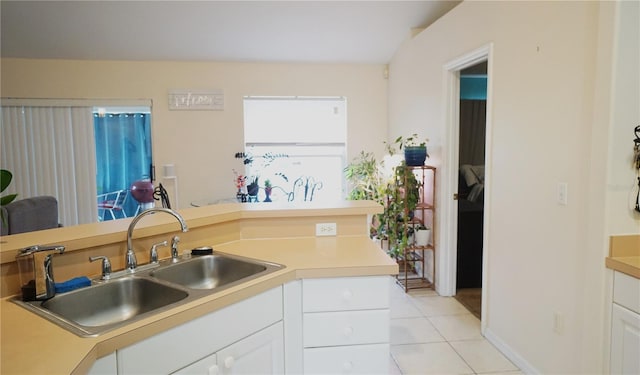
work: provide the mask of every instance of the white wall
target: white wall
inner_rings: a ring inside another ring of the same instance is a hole
[[[383,76],[385,65],[239,63],[213,62],[149,62],[6,59],[1,60],[1,96],[24,98],[103,98],[118,99],[141,98],[153,100],[152,122],[154,159],[158,181],[163,183],[163,164],[174,164],[179,183],[179,207],[188,207],[191,201],[229,198],[235,195],[232,168],[242,168],[240,161],[234,158],[234,154],[243,149],[243,117],[242,98],[247,95],[270,96],[345,96],[347,100],[348,122],[348,159],[364,149],[382,151],[382,141],[386,136],[387,112],[387,81]],[[225,111],[168,111],[168,93],[169,89],[225,89]]]
[[[608,142],[611,125],[609,99],[602,94],[611,91],[612,48],[615,2],[464,2],[400,48],[390,65],[389,94],[389,140],[400,134],[420,133],[430,137],[431,163],[439,167],[441,177],[447,174],[445,135],[444,66],[459,57],[493,42],[491,82],[492,88],[492,135],[488,161],[491,165],[488,219],[487,278],[488,308],[484,320],[487,334],[527,371],[545,373],[601,373],[605,365],[606,309],[607,280],[604,259],[607,253],[607,223],[628,215],[628,211],[618,208],[606,217],[607,169],[610,163],[602,162],[609,148],[619,147],[613,138]],[[568,206],[559,205],[555,199],[559,182],[568,183]],[[553,332],[554,313],[564,316],[563,333]],[[631,217],[625,223],[626,230],[638,232],[638,219]],[[624,124],[627,141],[631,141],[632,131]],[[440,241],[440,252],[454,252]],[[447,199],[441,193],[438,204],[443,208]],[[627,181],[630,172],[626,168],[621,179]],[[440,192],[447,180],[440,178]],[[445,222],[439,224],[441,239]],[[439,268],[445,256],[440,253]],[[625,156],[632,150],[629,142]]]
[[[608,154],[608,198],[607,202],[609,226],[609,233],[614,234],[636,233],[640,232],[640,213],[625,208],[633,207],[635,200],[635,195],[630,194],[631,188],[638,185],[637,175],[632,165],[632,153],[635,125],[640,127],[640,1],[625,1],[620,3],[616,13],[614,60],[613,66],[614,76],[611,99],[611,124]]]

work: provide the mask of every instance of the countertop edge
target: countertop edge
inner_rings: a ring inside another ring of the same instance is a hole
[[[605,260],[605,264],[607,268],[626,274],[635,278],[640,279],[640,268],[637,266],[640,265],[640,257],[607,257]]]
[[[275,287],[281,286],[292,280],[307,278],[375,276],[393,275],[398,273],[398,265],[387,256],[383,256],[376,252],[381,250],[363,236],[328,239],[273,239],[278,243],[290,243],[288,251],[300,248],[302,244],[311,244],[311,252],[319,259],[304,260],[302,264],[299,259],[305,259],[306,254],[288,253],[280,256],[287,258],[291,256],[298,257],[289,264],[281,263],[286,267],[274,273],[224,290],[188,304],[129,325],[97,337],[83,338],[76,336],[48,321],[37,321],[40,327],[45,329],[36,336],[43,340],[51,340],[51,335],[55,335],[55,343],[50,346],[57,348],[54,344],[73,340],[69,345],[74,354],[67,358],[61,358],[54,364],[47,368],[51,371],[78,374],[86,373],[97,359],[116,350],[193,319],[215,311]],[[0,300],[3,324],[32,320],[28,317],[20,318],[21,314],[32,314],[9,301],[12,297],[7,297]],[[353,262],[349,256],[347,260],[328,261],[336,255],[326,253],[328,248],[351,248],[355,245],[362,248],[363,254],[368,254],[363,261]],[[24,368],[3,359],[0,363],[2,373],[38,373],[41,368]],[[222,252],[234,253],[250,245],[241,240],[222,247]],[[7,338],[3,332],[3,345],[16,338],[18,328],[14,328]],[[1,350],[2,356],[11,355],[11,351]],[[16,347],[18,353],[22,350]]]

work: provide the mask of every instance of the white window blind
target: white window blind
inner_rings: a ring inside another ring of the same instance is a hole
[[[65,107],[1,106],[1,167],[12,172],[14,176],[9,189],[11,193],[18,193],[18,199],[50,194],[58,199],[59,221],[65,226],[87,223],[96,221],[97,211],[95,194],[96,190],[96,168],[94,144],[92,107]]]
[[[344,144],[346,140],[346,100],[342,98],[245,98],[245,144],[260,143],[337,143]]]

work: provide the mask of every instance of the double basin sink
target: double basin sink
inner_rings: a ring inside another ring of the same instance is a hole
[[[58,294],[49,300],[24,302],[16,298],[15,302],[45,318],[80,336],[96,336],[108,331],[203,297],[279,270],[282,265],[214,252],[212,255],[193,256],[175,261],[163,260],[157,264],[141,266],[133,273],[122,271],[116,274],[109,280],[96,282],[91,286],[66,293]]]

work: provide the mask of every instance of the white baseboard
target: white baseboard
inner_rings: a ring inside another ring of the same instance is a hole
[[[542,373],[532,365],[518,353],[514,350],[500,338],[496,335],[488,328],[486,328],[484,334],[485,338],[495,346],[500,352],[519,368],[523,373],[531,375],[537,375]]]

